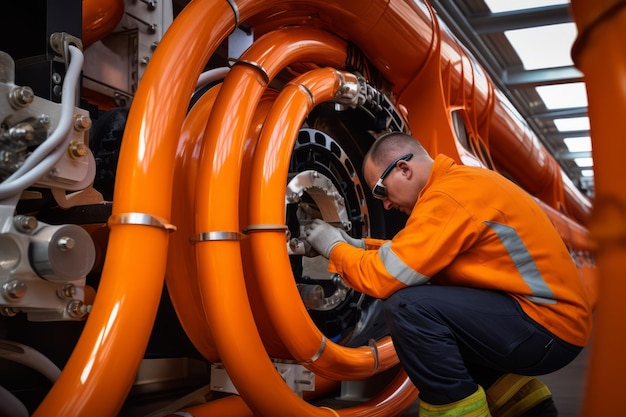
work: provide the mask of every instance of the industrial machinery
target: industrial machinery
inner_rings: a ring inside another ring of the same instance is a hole
[[[397,212],[386,212],[365,187],[361,171],[362,156],[377,137],[392,130],[415,134],[432,154],[445,153],[462,163],[499,171],[531,193],[546,211],[571,251],[591,298],[598,298],[593,247],[585,227],[592,203],[578,191],[469,53],[444,26],[426,1],[206,0],[166,2],[139,0],[49,0],[42,2],[11,2],[4,14],[20,27],[34,28],[17,42],[6,27],[0,42],[0,292],[0,411],[6,415],[67,416],[163,415],[183,411],[195,415],[397,415],[413,403],[418,394],[401,369],[380,315],[380,301],[351,290],[318,258],[306,259],[300,234],[305,224],[319,217],[356,236],[391,237],[407,219]],[[340,409],[325,401],[330,396],[344,401]]]

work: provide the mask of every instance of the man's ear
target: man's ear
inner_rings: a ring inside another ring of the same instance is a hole
[[[398,162],[397,167],[401,172],[402,175],[409,179],[415,174],[412,168],[408,163],[407,161],[402,160]]]

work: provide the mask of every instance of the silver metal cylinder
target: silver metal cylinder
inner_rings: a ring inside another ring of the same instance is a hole
[[[71,281],[82,278],[92,269],[95,259],[95,246],[89,234],[82,227],[75,225],[63,225],[59,226],[46,226],[33,235],[29,251],[29,257],[31,265],[38,275],[49,281],[62,282]]]

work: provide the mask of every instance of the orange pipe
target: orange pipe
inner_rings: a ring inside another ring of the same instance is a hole
[[[346,348],[327,340],[316,327],[300,299],[299,293],[295,285],[287,250],[284,230],[261,230],[250,232],[249,237],[256,278],[259,282],[259,293],[269,314],[271,322],[295,359],[303,363],[317,374],[341,380],[363,379],[398,363],[390,338],[386,338],[378,345],[378,359],[369,347]],[[319,103],[331,100],[337,96],[344,80],[356,83],[355,75],[326,68],[312,71],[293,80],[282,90],[267,117],[254,157],[250,184],[249,217],[251,225],[268,225],[285,224],[285,187],[287,183],[290,158],[297,135],[306,115]]]
[[[82,41],[84,49],[112,32],[117,26],[121,20],[124,14],[125,5],[124,0],[110,0],[106,1],[98,0],[82,0]]]
[[[588,225],[592,237],[598,244],[596,256],[600,283],[596,313],[596,323],[589,364],[583,411],[583,416],[624,415],[623,389],[623,378],[626,373],[626,362],[623,357],[626,346],[626,331],[622,320],[626,295],[626,261],[626,190],[623,183],[626,173],[623,157],[626,153],[626,143],[619,139],[620,122],[626,112],[626,92],[623,85],[626,75],[626,55],[622,42],[626,35],[626,3],[622,1],[598,0],[591,1],[573,0],[572,5],[573,16],[578,28],[579,36],[573,48],[572,55],[577,65],[585,75],[588,99],[588,111],[591,122],[591,135],[595,173],[595,199],[593,212]]]
[[[292,62],[307,61],[340,66],[344,64],[346,56],[346,43],[326,32],[313,28],[291,27],[266,34],[257,40],[240,59],[256,63],[262,67],[270,65],[266,70],[270,79],[284,67]],[[276,330],[268,319],[261,301],[256,297],[251,297],[250,301],[262,339],[269,354],[274,357],[283,358],[291,357],[280,339],[276,334]],[[248,138],[244,144],[244,152],[240,175],[244,178],[240,185],[240,203],[242,220],[246,219],[248,215],[246,207],[248,185],[247,180],[249,176],[250,164],[258,136],[253,136],[248,132]],[[247,279],[246,285],[248,292],[253,294],[257,292],[255,278]],[[234,93],[226,99],[235,105],[240,101],[238,94]],[[249,242],[242,242],[241,248],[243,256],[250,252]],[[263,86],[259,85],[254,92],[246,93],[246,97],[252,97],[260,92]],[[243,265],[244,270],[247,276],[252,277],[247,265]],[[260,72],[251,71],[254,78],[259,78]],[[227,112],[234,114],[238,111],[234,109]],[[301,303],[299,295],[296,300]],[[258,125],[254,122],[253,129]],[[255,137],[252,144],[251,137]],[[248,108],[246,112],[252,111]],[[254,105],[254,101],[249,104]]]
[[[425,3],[390,0],[293,0],[286,2],[276,2],[266,1],[263,10],[246,20],[249,25],[255,28],[255,33],[260,35],[281,27],[292,25],[311,25],[331,32],[357,46],[363,51],[375,70],[380,72],[394,84],[394,90],[400,90],[413,79],[427,60],[425,52],[429,50],[434,35],[432,18]]]
[[[269,322],[261,298],[257,296],[258,290],[251,263],[247,261],[251,256],[250,239],[243,239],[241,243],[241,254],[243,261],[244,277],[246,281],[246,286],[251,308],[255,317],[262,341],[268,354],[274,358],[291,359],[292,357],[276,332],[275,328]],[[274,90],[266,89],[257,107],[247,137],[243,146],[244,152],[242,164],[240,189],[239,193],[240,203],[240,224],[248,224],[248,202],[250,169],[257,142],[266,117],[278,93]]]
[[[131,386],[148,342],[162,291],[169,232],[162,228],[137,224],[123,224],[112,227],[107,253],[97,297],[80,338],[60,377],[35,412],[35,416],[54,416],[117,415]],[[169,222],[176,144],[188,102],[197,79],[208,58],[234,27],[233,10],[226,2],[198,2],[191,4],[175,19],[152,58],[144,74],[131,108],[122,143],[114,194],[113,217],[137,212]],[[189,40],[182,49],[179,42],[180,38]]]
[[[201,96],[189,112],[182,127],[176,154],[176,162],[172,200],[172,222],[177,225],[177,232],[172,235],[170,239],[165,280],[172,303],[182,327],[198,351],[210,362],[219,362],[219,356],[209,326],[204,318],[205,314],[197,279],[195,251],[189,237],[193,235],[194,226],[192,213],[195,203],[195,181],[197,177],[200,150],[209,113],[217,96],[220,85],[217,85]]]
[[[217,416],[240,417],[253,417],[254,415],[250,409],[239,395],[233,395],[214,400],[207,403],[193,406],[180,411],[188,413],[194,417],[212,417]],[[303,391],[303,398],[307,401],[318,399],[339,392],[339,383],[335,381],[330,380],[316,376],[315,379],[315,391]]]
[[[334,415],[333,410],[319,409],[304,402],[288,388],[269,360],[259,336],[246,293],[239,242],[233,239],[240,230],[238,219],[239,194],[231,192],[240,188],[241,163],[243,158],[243,144],[249,128],[252,112],[265,86],[265,81],[257,66],[263,67],[269,79],[289,63],[304,58],[322,61],[335,58],[338,51],[327,47],[332,42],[320,43],[317,35],[313,41],[303,41],[292,45],[286,50],[275,50],[271,48],[262,48],[264,55],[253,65],[235,65],[226,78],[216,102],[207,126],[207,133],[216,139],[203,147],[196,194],[204,197],[196,199],[196,227],[199,235],[207,235],[209,239],[196,244],[200,285],[208,321],[216,340],[216,344],[222,361],[239,393],[256,415]],[[223,314],[235,310],[237,314]],[[249,61],[245,53],[242,59]],[[220,236],[225,236],[225,240],[219,240]]]
[[[182,410],[183,412],[188,413],[187,415],[195,417],[213,417],[217,416],[238,417],[253,417],[255,416],[240,396],[233,395],[230,396],[214,400],[207,403],[194,406]],[[176,414],[172,414],[165,417],[174,417],[182,415],[178,413]]]
[[[372,398],[364,403],[348,408],[338,410],[338,414],[343,417],[383,417],[399,415],[416,401],[418,397],[418,391],[409,379],[404,370],[400,368],[397,374],[388,387]]]

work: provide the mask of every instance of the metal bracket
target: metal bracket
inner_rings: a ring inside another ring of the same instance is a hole
[[[63,61],[67,67],[69,64],[69,60],[70,54],[68,48],[70,44],[75,46],[82,51],[83,47],[82,40],[78,38],[68,34],[64,32],[55,32],[50,35],[50,45],[52,49]]]

